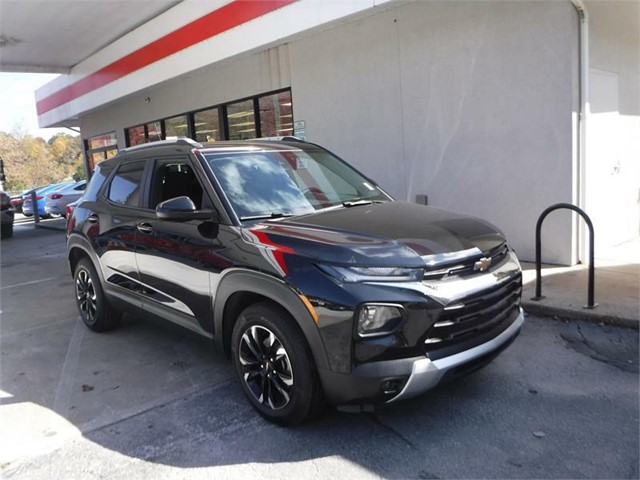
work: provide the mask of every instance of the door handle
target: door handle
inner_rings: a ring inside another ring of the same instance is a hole
[[[99,220],[99,219],[98,215],[94,213],[95,214],[91,214],[87,219],[88,222],[94,224],[98,222]]]
[[[137,225],[137,227],[138,231],[143,234],[149,235],[153,233],[153,229],[151,225],[147,223],[141,223]]]

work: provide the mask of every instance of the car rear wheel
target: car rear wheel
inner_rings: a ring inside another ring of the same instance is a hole
[[[103,291],[99,278],[91,261],[87,258],[83,258],[78,263],[75,270],[74,279],[74,285],[76,296],[76,302],[80,316],[87,327],[94,331],[99,332],[107,331],[113,329],[119,322],[122,314],[111,306]]]
[[[315,416],[321,409],[323,404],[321,389],[311,352],[304,336],[286,310],[267,302],[253,305],[242,312],[235,324],[232,335],[232,355],[237,375],[244,392],[252,405],[260,415],[273,422],[284,425],[293,425]]]

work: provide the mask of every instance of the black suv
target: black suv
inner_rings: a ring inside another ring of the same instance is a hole
[[[487,222],[435,208],[395,201],[372,181],[318,145],[289,139],[284,141],[263,140],[198,144],[186,138],[129,148],[99,165],[68,222],[68,254],[80,316],[90,329],[103,332],[116,326],[122,310],[143,309],[208,337],[231,358],[243,389],[255,409],[267,419],[284,424],[296,423],[315,414],[325,402],[341,406],[390,403],[419,394],[436,385],[485,365],[516,337],[524,320],[520,307],[521,271],[517,258],[498,229]]]

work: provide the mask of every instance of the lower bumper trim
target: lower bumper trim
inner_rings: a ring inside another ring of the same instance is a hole
[[[516,319],[506,330],[496,337],[489,341],[473,348],[447,357],[436,360],[424,358],[415,361],[412,366],[412,370],[409,379],[400,393],[388,401],[388,403],[418,395],[436,386],[442,379],[445,374],[450,370],[463,365],[499,349],[504,344],[510,341],[518,334],[520,329],[524,322],[524,314],[521,308],[520,313]]]

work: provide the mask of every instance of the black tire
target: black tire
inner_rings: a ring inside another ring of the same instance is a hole
[[[97,273],[91,261],[87,258],[83,258],[77,263],[74,275],[74,289],[76,302],[80,316],[87,327],[96,332],[102,332],[110,330],[117,326],[121,318],[122,314],[111,306],[105,295]]]
[[[11,238],[13,235],[13,223],[5,223],[7,224],[2,224],[0,228],[1,228],[0,233],[0,237],[4,239],[7,238]]]
[[[314,361],[305,337],[287,311],[277,305],[267,302],[262,302],[250,306],[241,313],[234,326],[231,342],[232,357],[237,375],[243,390],[252,405],[264,418],[281,425],[294,425],[318,415],[324,405],[321,388]]]

